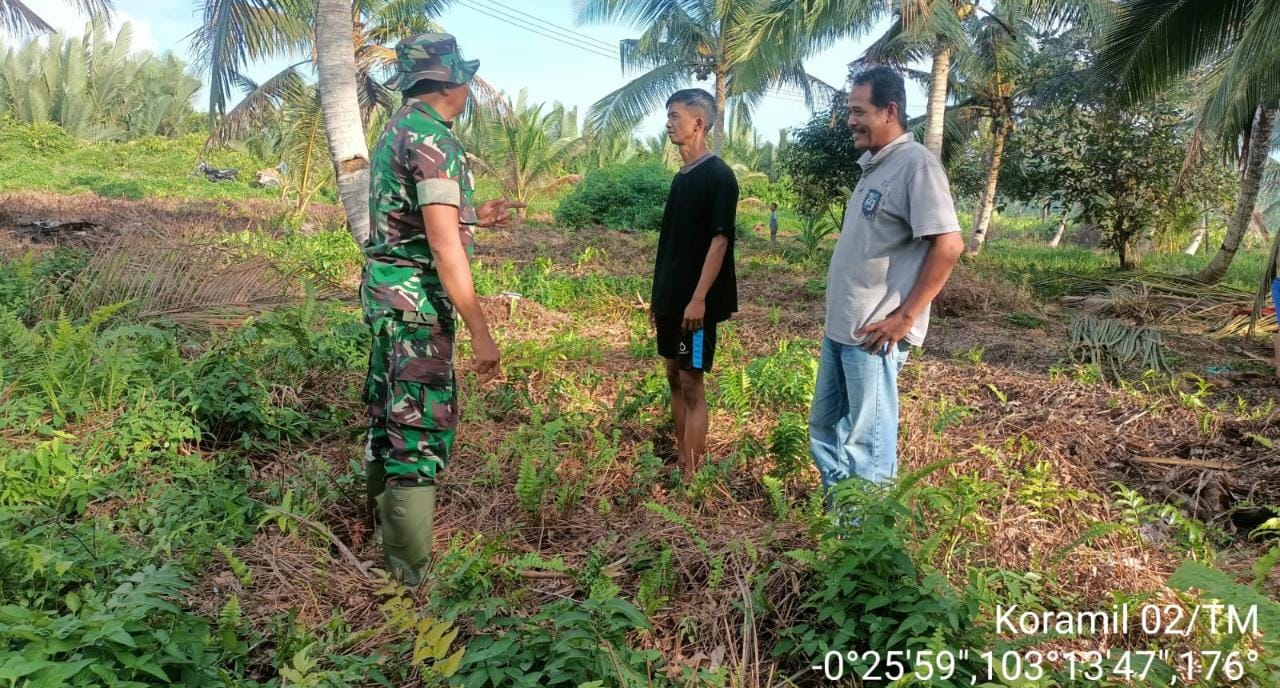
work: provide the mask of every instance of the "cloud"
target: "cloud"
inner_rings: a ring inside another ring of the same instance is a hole
[[[36,13],[57,30],[70,35],[79,36],[84,34],[89,24],[89,18],[77,10],[72,2],[43,3]],[[131,52],[159,52],[159,45],[151,25],[148,21],[136,18],[124,12],[116,11],[110,26],[110,32],[114,35],[122,24],[129,22],[132,31]]]

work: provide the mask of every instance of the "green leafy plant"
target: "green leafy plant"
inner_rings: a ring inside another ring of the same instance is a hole
[[[478,633],[468,643],[459,673],[462,685],[468,688],[491,688],[559,686],[573,688],[603,676],[611,677],[621,685],[647,685],[660,666],[661,654],[655,650],[637,650],[627,643],[628,634],[650,628],[647,619],[629,602],[616,598],[599,599],[589,598],[582,601],[565,599],[544,605],[535,613],[526,617],[513,615],[500,608],[479,609],[472,617]]]
[[[776,477],[765,475],[761,480],[773,512],[774,518],[780,521],[786,519],[790,512],[790,504],[786,494],[784,483]]]
[[[905,529],[920,517],[906,504],[914,481],[907,477],[893,494],[854,478],[836,485],[831,494],[833,516],[816,549],[791,551],[787,555],[809,569],[811,577],[800,623],[785,629],[774,652],[806,665],[821,661],[831,647],[844,651],[873,649],[877,652],[926,650],[934,640],[949,648],[988,645],[976,623],[977,604],[955,591],[941,574],[921,567],[908,552]],[[962,666],[956,673],[956,685],[968,685],[971,669]]]
[[[790,480],[800,476],[808,465],[809,451],[807,418],[796,412],[785,412],[779,418],[777,424],[771,432],[769,438],[769,451],[774,463],[771,475],[785,480]]]
[[[217,679],[216,656],[205,652],[209,629],[207,621],[183,611],[176,603],[186,586],[174,568],[149,566],[119,576],[111,589],[84,588],[68,598],[66,611],[31,609],[11,605],[0,607],[0,662],[10,680],[39,685],[93,686],[104,680],[115,684],[210,685]]]
[[[601,226],[611,229],[634,231],[655,231],[659,228],[671,180],[671,172],[661,165],[647,164],[631,164],[623,166],[604,168],[589,172],[578,186],[561,201],[555,212],[556,222],[567,227],[580,229]]]

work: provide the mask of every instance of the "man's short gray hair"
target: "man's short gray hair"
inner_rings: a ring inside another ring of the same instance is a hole
[[[705,90],[697,88],[681,89],[671,95],[665,105],[669,108],[673,103],[678,103],[692,109],[700,110],[703,114],[705,125],[705,131],[709,132],[713,128],[717,113],[717,109],[714,97]]]

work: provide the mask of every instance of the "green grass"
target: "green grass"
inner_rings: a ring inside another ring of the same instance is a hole
[[[178,139],[149,137],[132,141],[91,143],[72,139],[55,127],[33,127],[0,121],[0,192],[34,190],[67,193],[90,191],[106,197],[136,200],[147,198],[228,199],[279,198],[279,191],[250,187],[256,171],[270,165],[233,151],[213,150],[202,153],[203,136],[195,134]],[[239,169],[239,180],[213,183],[194,171],[202,158],[213,167]]]
[[[980,271],[1031,287],[1035,293],[1048,298],[1061,296],[1070,291],[1071,284],[1058,278],[1064,273],[1086,277],[1096,275],[1112,274],[1119,271],[1118,259],[1109,251],[1088,249],[1072,246],[1049,247],[1042,243],[998,238],[991,241],[973,263]],[[1204,267],[1212,258],[1214,252],[1210,251],[1192,257],[1181,253],[1154,253],[1143,257],[1139,270],[1143,272],[1178,275],[1189,275]],[[1236,255],[1223,284],[1251,292],[1258,287],[1268,257],[1263,252],[1242,250]]]
[[[529,217],[535,216],[550,215],[554,212],[560,201],[571,192],[573,187],[567,185],[557,189],[550,193],[537,196],[532,199],[526,212]],[[478,204],[490,200],[502,197],[502,188],[500,183],[497,179],[489,177],[477,177],[474,201]]]

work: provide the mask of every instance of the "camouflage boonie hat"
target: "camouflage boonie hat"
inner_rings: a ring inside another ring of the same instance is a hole
[[[437,33],[424,33],[404,39],[396,45],[397,74],[384,84],[389,88],[403,91],[421,80],[428,79],[457,84],[466,83],[474,76],[479,66],[479,60],[464,60],[458,50],[455,38],[451,34]]]

